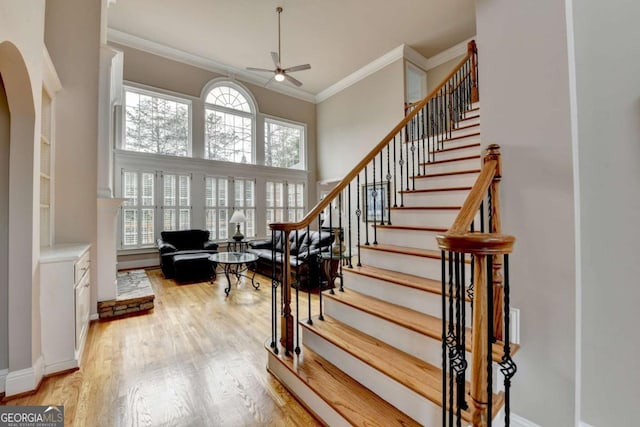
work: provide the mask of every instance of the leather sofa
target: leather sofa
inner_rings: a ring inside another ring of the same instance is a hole
[[[215,273],[215,268],[204,255],[217,253],[218,244],[209,240],[209,231],[205,230],[183,230],[179,231],[165,231],[161,232],[161,238],[156,241],[160,256],[160,264],[165,278],[175,278],[179,281],[195,281],[200,279],[204,280],[212,277]],[[174,262],[176,255],[181,263],[188,264],[183,266],[183,269],[185,277],[175,277],[176,273]],[[195,256],[199,254],[203,254],[203,256]]]
[[[297,282],[303,286],[317,287],[320,279],[320,263],[317,254],[330,250],[334,237],[330,232],[308,231],[298,231],[297,238],[295,231],[289,234],[290,257],[289,261],[292,281]],[[272,278],[273,269],[272,262],[274,252],[276,259],[276,279],[280,279],[281,275],[283,243],[282,241],[283,233],[276,233],[275,243],[272,239],[267,240],[250,242],[248,252],[258,255],[258,261],[249,267],[262,275]]]

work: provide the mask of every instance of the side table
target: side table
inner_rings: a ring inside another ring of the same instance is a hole
[[[340,269],[340,263],[344,260],[349,259],[349,256],[345,254],[338,254],[327,252],[321,252],[320,254],[321,266],[324,277],[326,280],[326,288],[332,289],[332,293],[335,286],[335,280],[338,276],[342,279],[342,275]],[[320,290],[322,290],[322,286],[320,286]]]
[[[244,239],[239,241],[231,239],[226,241],[227,247],[227,252],[245,252],[248,250],[249,246],[250,240],[244,240]]]

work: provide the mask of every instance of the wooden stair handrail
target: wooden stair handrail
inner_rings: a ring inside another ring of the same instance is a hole
[[[393,139],[417,114],[448,82],[462,67],[466,62],[476,54],[476,48],[475,41],[471,40],[468,44],[468,49],[467,54],[441,82],[438,86],[431,91],[423,100],[418,103],[413,105],[413,110],[389,132],[346,176],[332,189],[326,197],[321,200],[307,213],[303,219],[297,222],[277,223],[270,223],[269,225],[272,230],[282,230],[288,232],[309,226],[313,220],[317,218],[320,214],[351,182]]]
[[[467,232],[477,213],[497,173],[500,169],[499,146],[495,144],[492,144],[487,147],[487,151],[483,159],[483,166],[479,175],[475,182],[453,224],[446,234],[463,234]]]

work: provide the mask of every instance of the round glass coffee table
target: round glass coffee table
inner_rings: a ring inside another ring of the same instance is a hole
[[[236,285],[242,276],[249,278],[253,287],[257,290],[261,284],[255,281],[255,270],[251,277],[243,273],[248,270],[248,265],[257,261],[259,256],[251,253],[241,252],[220,252],[211,255],[208,260],[221,266],[222,266],[228,285],[225,289],[225,293],[228,297],[231,287],[231,274],[237,279]]]

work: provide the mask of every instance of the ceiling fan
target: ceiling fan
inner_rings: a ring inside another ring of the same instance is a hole
[[[287,80],[298,87],[303,86],[301,82],[288,74],[292,72],[307,70],[312,67],[308,64],[298,65],[293,67],[283,68],[281,64],[282,59],[281,50],[280,16],[283,10],[283,7],[277,7],[276,11],[278,15],[278,52],[271,52],[271,56],[275,67],[273,70],[262,68],[247,67],[247,70],[263,72],[269,72],[274,74],[272,78],[267,83],[267,84],[274,80],[280,82]]]

